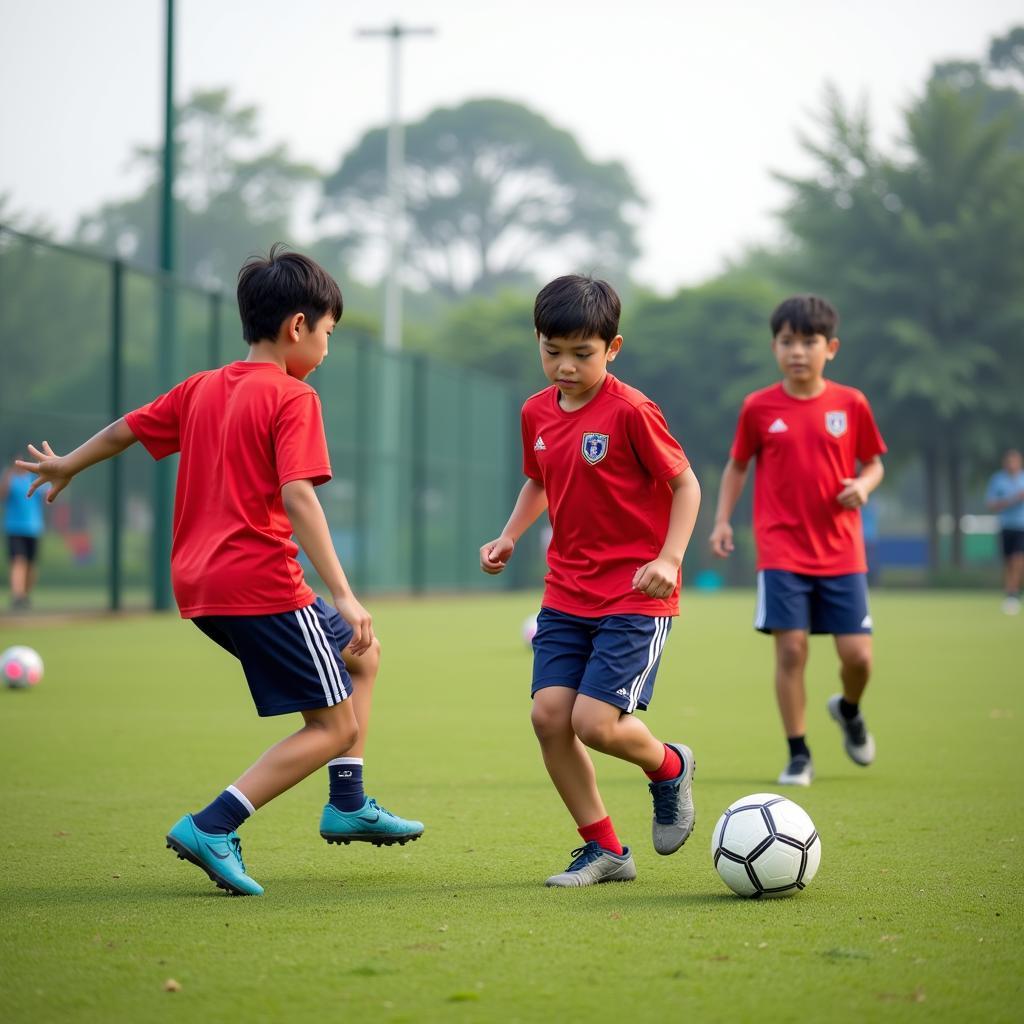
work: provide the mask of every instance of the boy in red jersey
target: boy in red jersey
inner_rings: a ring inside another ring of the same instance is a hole
[[[831,305],[817,296],[796,296],[783,301],[771,315],[772,349],[783,376],[782,382],[747,396],[743,403],[729,461],[723,474],[711,543],[712,552],[724,559],[733,549],[733,532],[729,520],[743,488],[751,459],[757,459],[754,499],[754,530],[757,549],[758,586],[755,628],[775,636],[777,699],[789,746],[789,761],[778,783],[809,786],[814,768],[806,741],[804,672],[808,655],[808,633],[832,633],[840,662],[841,693],[828,700],[828,711],[841,730],[847,755],[863,767],[873,762],[876,747],[860,712],[860,702],[869,678],[872,657],[871,620],[868,607],[864,543],[859,510],[883,478],[882,454],[887,451],[864,394],[825,379],[823,371],[839,350],[838,315]]]
[[[526,400],[521,419],[526,481],[502,535],[480,547],[481,569],[491,575],[503,571],[520,537],[547,507],[552,527],[545,592],[535,634],[531,717],[548,773],[585,841],[566,870],[547,879],[546,885],[564,887],[632,880],[637,875],[632,855],[619,841],[598,790],[588,747],[636,764],[647,773],[654,804],[652,839],[658,854],[678,851],[693,830],[693,753],[686,745],[661,743],[632,712],[648,708],[662,651],[678,606],[680,567],[699,509],[700,485],[656,404],[606,371],[621,349],[619,298],[608,283],[573,275],[555,279],[538,294],[534,314],[542,367],[552,386]]]
[[[48,481],[50,502],[80,472],[140,441],[156,460],[181,452],[175,498],[171,567],[174,592],[181,614],[240,661],[260,716],[301,713],[304,726],[275,745],[202,811],[182,816],[167,836],[168,847],[204,870],[217,885],[236,895],[259,895],[264,889],[246,873],[236,830],[255,810],[326,764],[330,778],[330,795],[319,826],[327,842],[404,843],[421,835],[424,825],[395,816],[364,795],[362,785],[363,746],[380,654],[370,615],[355,597],[339,562],[314,487],[330,479],[331,472],[318,394],[304,380],[327,356],[328,339],[343,310],[338,284],[314,260],[273,247],[267,259],[250,259],[239,273],[238,302],[249,359],[191,376],[163,396],[117,420],[67,456],[57,456],[46,442],[19,466],[38,474],[32,489]],[[303,578],[293,534],[330,591],[334,608],[315,595]]]

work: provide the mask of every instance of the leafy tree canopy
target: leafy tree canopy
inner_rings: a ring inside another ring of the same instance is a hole
[[[434,111],[405,129],[405,258],[412,282],[453,296],[530,282],[555,257],[559,268],[572,264],[612,275],[628,266],[638,253],[630,212],[642,203],[627,171],[620,162],[599,163],[589,159],[573,136],[522,105],[497,99],[481,99]],[[386,128],[375,128],[367,133],[325,182],[322,215],[370,247],[383,236],[382,224],[387,212],[386,177]]]

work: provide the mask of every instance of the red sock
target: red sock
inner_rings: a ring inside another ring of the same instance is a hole
[[[682,771],[682,760],[677,751],[666,744],[664,758],[659,768],[645,773],[651,781],[658,782],[676,778]]]
[[[623,852],[623,848],[617,837],[613,826],[610,817],[606,817],[586,826],[579,827],[578,831],[585,842],[596,841],[603,849],[620,856]]]

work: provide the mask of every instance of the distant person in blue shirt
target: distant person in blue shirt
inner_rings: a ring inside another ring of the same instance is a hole
[[[1024,458],[1019,450],[1011,449],[1004,454],[1003,469],[991,476],[986,493],[986,504],[989,510],[997,513],[1000,522],[1004,568],[1005,597],[1002,609],[1008,614],[1017,614],[1021,608],[1021,594],[1024,583]]]
[[[0,477],[0,503],[4,508],[4,526],[10,563],[11,608],[22,609],[29,607],[31,591],[36,579],[36,562],[39,539],[45,528],[43,510],[46,497],[41,488],[29,498],[27,492],[34,479],[34,475],[11,464]]]

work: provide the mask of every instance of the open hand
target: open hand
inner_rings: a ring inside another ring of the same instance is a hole
[[[16,460],[16,466],[35,474],[36,478],[31,484],[27,493],[31,497],[39,487],[48,484],[49,490],[45,499],[47,503],[52,503],[56,497],[70,482],[74,475],[69,469],[64,458],[55,454],[48,442],[43,441],[41,450],[31,444],[27,445],[27,451],[38,461]]]
[[[353,636],[348,646],[352,653],[358,656],[366,652],[372,645],[375,637],[372,625],[372,618],[370,614],[353,595],[342,598],[335,598],[334,603],[338,611],[353,629]]]

